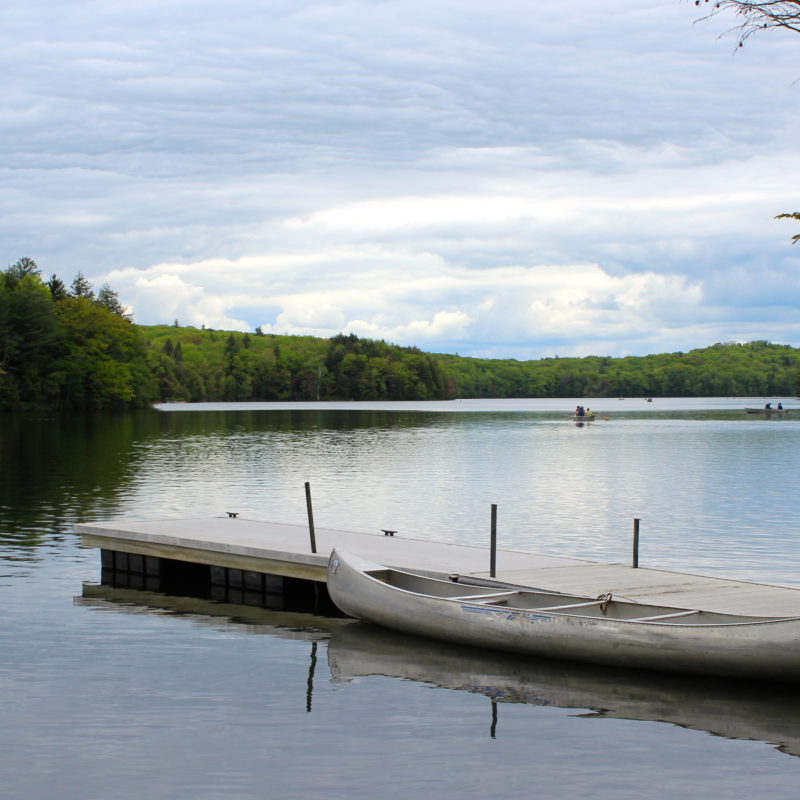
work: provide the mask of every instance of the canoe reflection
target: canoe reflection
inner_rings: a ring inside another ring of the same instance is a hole
[[[416,680],[445,688],[483,694],[497,703],[519,703],[588,710],[585,716],[664,722],[729,738],[758,740],[770,743],[789,755],[800,756],[800,686],[760,683],[619,669],[491,652],[404,635],[362,622],[341,628],[332,634],[328,647],[329,666],[334,680],[345,681],[355,676],[380,675]]]
[[[206,600],[86,584],[76,604],[117,612],[182,615],[196,624],[310,642],[310,652],[305,707],[311,712],[315,678],[319,681],[322,652],[321,643],[327,640],[327,661],[331,680],[342,684],[361,676],[378,675],[416,681],[444,688],[481,694],[493,701],[490,734],[502,736],[502,712],[497,713],[498,704],[513,703],[583,710],[585,716],[664,722],[729,738],[770,742],[787,755],[800,756],[800,687],[619,669],[490,652],[397,633],[354,620],[220,603]]]

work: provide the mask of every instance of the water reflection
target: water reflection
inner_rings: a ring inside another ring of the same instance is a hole
[[[68,532],[72,522],[119,517],[144,518],[215,515],[232,508],[251,518],[293,522],[306,520],[303,484],[313,482],[316,520],[320,526],[368,531],[390,528],[415,538],[486,546],[489,504],[498,504],[500,547],[609,561],[628,561],[631,519],[642,518],[642,564],[758,580],[797,583],[792,564],[800,546],[794,521],[800,514],[800,496],[785,489],[800,480],[800,417],[777,424],[747,418],[740,401],[705,400],[618,406],[627,408],[578,430],[568,417],[566,401],[467,402],[432,411],[429,405],[388,404],[246,409],[233,403],[190,413],[141,412],[90,416],[0,415],[0,545],[0,558],[15,559]]]
[[[433,686],[487,697],[487,736],[502,740],[502,705],[510,703],[581,710],[581,716],[615,719],[662,722],[727,738],[767,742],[788,755],[800,756],[800,687],[658,674],[513,656],[442,643],[392,632],[356,621],[269,610],[86,584],[75,603],[89,608],[127,613],[183,615],[196,624],[223,630],[232,628],[249,633],[309,642],[308,670],[304,702],[306,713],[313,710],[314,681],[319,679],[318,647],[327,641],[328,679],[343,686],[362,676],[381,676],[421,682]]]
[[[363,675],[381,675],[420,681],[445,688],[487,695],[493,703],[516,703],[588,710],[583,716],[664,722],[729,738],[758,740],[775,744],[780,751],[800,757],[800,687],[671,675],[511,656],[433,642],[359,623],[337,631],[329,640],[329,664],[333,678],[344,681]]]
[[[155,412],[112,414],[0,414],[0,511],[0,558],[15,559],[24,551],[41,545],[52,536],[69,532],[74,519],[98,519],[114,515],[133,483],[142,452],[137,445],[159,435],[161,421]]]

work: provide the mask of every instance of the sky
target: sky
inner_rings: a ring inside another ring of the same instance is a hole
[[[33,257],[45,278],[55,273],[68,285],[79,271],[97,288],[108,283],[137,322],[326,337],[342,332],[432,351],[488,358],[650,354],[760,339],[800,346],[800,246],[790,242],[800,223],[773,217],[800,209],[800,35],[765,30],[738,49],[730,13],[701,23],[693,0],[574,0],[564,3],[513,0],[26,0],[0,9],[0,264]]]

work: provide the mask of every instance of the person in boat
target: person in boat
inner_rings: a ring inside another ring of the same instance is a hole
[[[771,402],[767,402],[764,407],[766,411],[772,408]]]
[[[576,410],[576,416],[584,416],[586,412],[585,411],[583,407],[579,405]]]
[[[777,407],[778,410],[783,410],[783,407],[781,402],[778,402]]]

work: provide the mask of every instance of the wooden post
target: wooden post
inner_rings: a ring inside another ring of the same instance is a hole
[[[496,560],[497,538],[497,504],[491,504],[491,522],[490,545],[490,577],[494,578],[496,575]]]
[[[638,518],[634,518],[633,535],[632,560],[632,568],[638,568],[639,532],[639,524],[640,520]]]
[[[315,533],[310,487],[310,482],[305,482],[305,488],[307,507],[311,548],[312,554],[317,552],[316,546]]]

